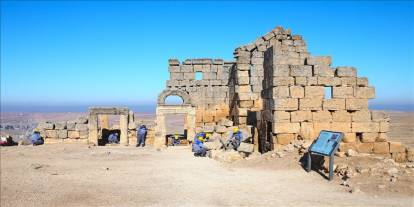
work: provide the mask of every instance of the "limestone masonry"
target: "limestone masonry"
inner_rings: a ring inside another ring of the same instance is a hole
[[[405,161],[407,149],[400,143],[387,141],[387,133],[389,129],[389,118],[386,113],[379,111],[369,111],[368,100],[375,98],[375,88],[369,85],[368,78],[357,76],[357,68],[350,66],[333,66],[331,56],[313,56],[308,52],[305,40],[299,35],[293,35],[290,30],[278,27],[251,43],[239,47],[234,50],[234,60],[226,61],[219,59],[188,59],[181,62],[176,59],[169,59],[168,64],[170,79],[166,81],[166,87],[158,97],[156,126],[150,127],[155,147],[165,146],[165,116],[169,114],[186,114],[186,121],[187,139],[191,140],[196,132],[203,130],[224,138],[232,126],[240,126],[251,138],[249,142],[255,144],[255,149],[263,153],[272,150],[279,145],[286,145],[297,139],[315,139],[321,130],[341,131],[345,135],[339,151],[352,149],[362,153],[375,153],[393,157],[396,161]],[[74,138],[84,143],[97,144],[98,123],[99,109],[90,109],[89,126],[86,119],[63,124],[43,123],[38,127],[45,137],[64,140]],[[133,142],[133,131],[137,124],[133,121],[133,112],[122,108],[120,123],[125,125],[121,129],[121,144],[127,145]],[[179,96],[184,100],[182,105],[165,105],[165,98],[173,95]],[[113,114],[120,114],[114,108]],[[134,123],[130,128],[127,123]],[[104,116],[109,113],[101,111]]]

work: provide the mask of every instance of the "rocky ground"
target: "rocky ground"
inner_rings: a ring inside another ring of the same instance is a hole
[[[414,206],[414,181],[412,164],[397,164],[387,159],[356,155],[337,159],[338,169],[334,181],[328,182],[323,175],[314,171],[307,173],[301,166],[299,152],[302,145],[291,145],[283,149],[262,155],[255,154],[248,158],[229,163],[207,158],[194,157],[189,147],[171,147],[165,150],[158,151],[152,148],[142,148],[111,146],[97,147],[69,144],[59,144],[34,147],[24,146],[1,148],[1,206],[206,206],[373,206]],[[342,174],[351,176],[346,180]]]

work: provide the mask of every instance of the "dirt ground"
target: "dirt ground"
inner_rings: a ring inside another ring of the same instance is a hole
[[[337,177],[331,183],[315,171],[308,173],[293,159],[300,160],[294,153],[281,159],[271,159],[265,155],[246,160],[241,160],[231,164],[223,163],[207,158],[199,158],[192,155],[189,147],[171,147],[165,150],[158,151],[150,147],[142,148],[112,146],[96,147],[68,144],[60,144],[34,147],[30,146],[21,146],[1,148],[1,206],[190,206],[352,206],[414,206],[413,190],[399,192],[371,190],[354,193],[349,193],[347,188],[338,184],[342,182]],[[407,181],[397,181],[394,186],[401,182],[410,185],[414,183],[412,179]]]

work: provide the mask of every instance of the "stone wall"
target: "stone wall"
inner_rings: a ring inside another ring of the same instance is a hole
[[[58,143],[77,143],[88,144],[88,137],[89,133],[88,128],[88,119],[82,117],[72,121],[50,122],[40,122],[34,130],[40,132],[40,135],[44,138],[45,144]]]
[[[166,83],[167,89],[174,90],[184,91],[190,95],[191,99],[191,104],[196,107],[196,126],[202,126],[217,123],[222,118],[227,118],[229,115],[229,108],[228,106],[230,101],[229,88],[229,80],[231,80],[231,70],[234,64],[233,62],[225,62],[221,59],[187,59],[181,63],[175,59],[169,59],[169,66],[170,78]],[[201,73],[202,79],[198,80],[196,78],[196,73]]]

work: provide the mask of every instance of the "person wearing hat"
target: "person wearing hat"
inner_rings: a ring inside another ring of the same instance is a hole
[[[194,156],[195,156],[198,157],[196,156],[205,157],[206,155],[206,150],[203,144],[204,140],[204,138],[202,136],[198,136],[194,141],[192,144],[192,151],[194,152]]]
[[[229,140],[228,146],[234,149],[234,150],[238,150],[237,149],[242,141],[242,133],[239,129],[238,127],[234,127],[233,130],[233,132],[230,139]]]

